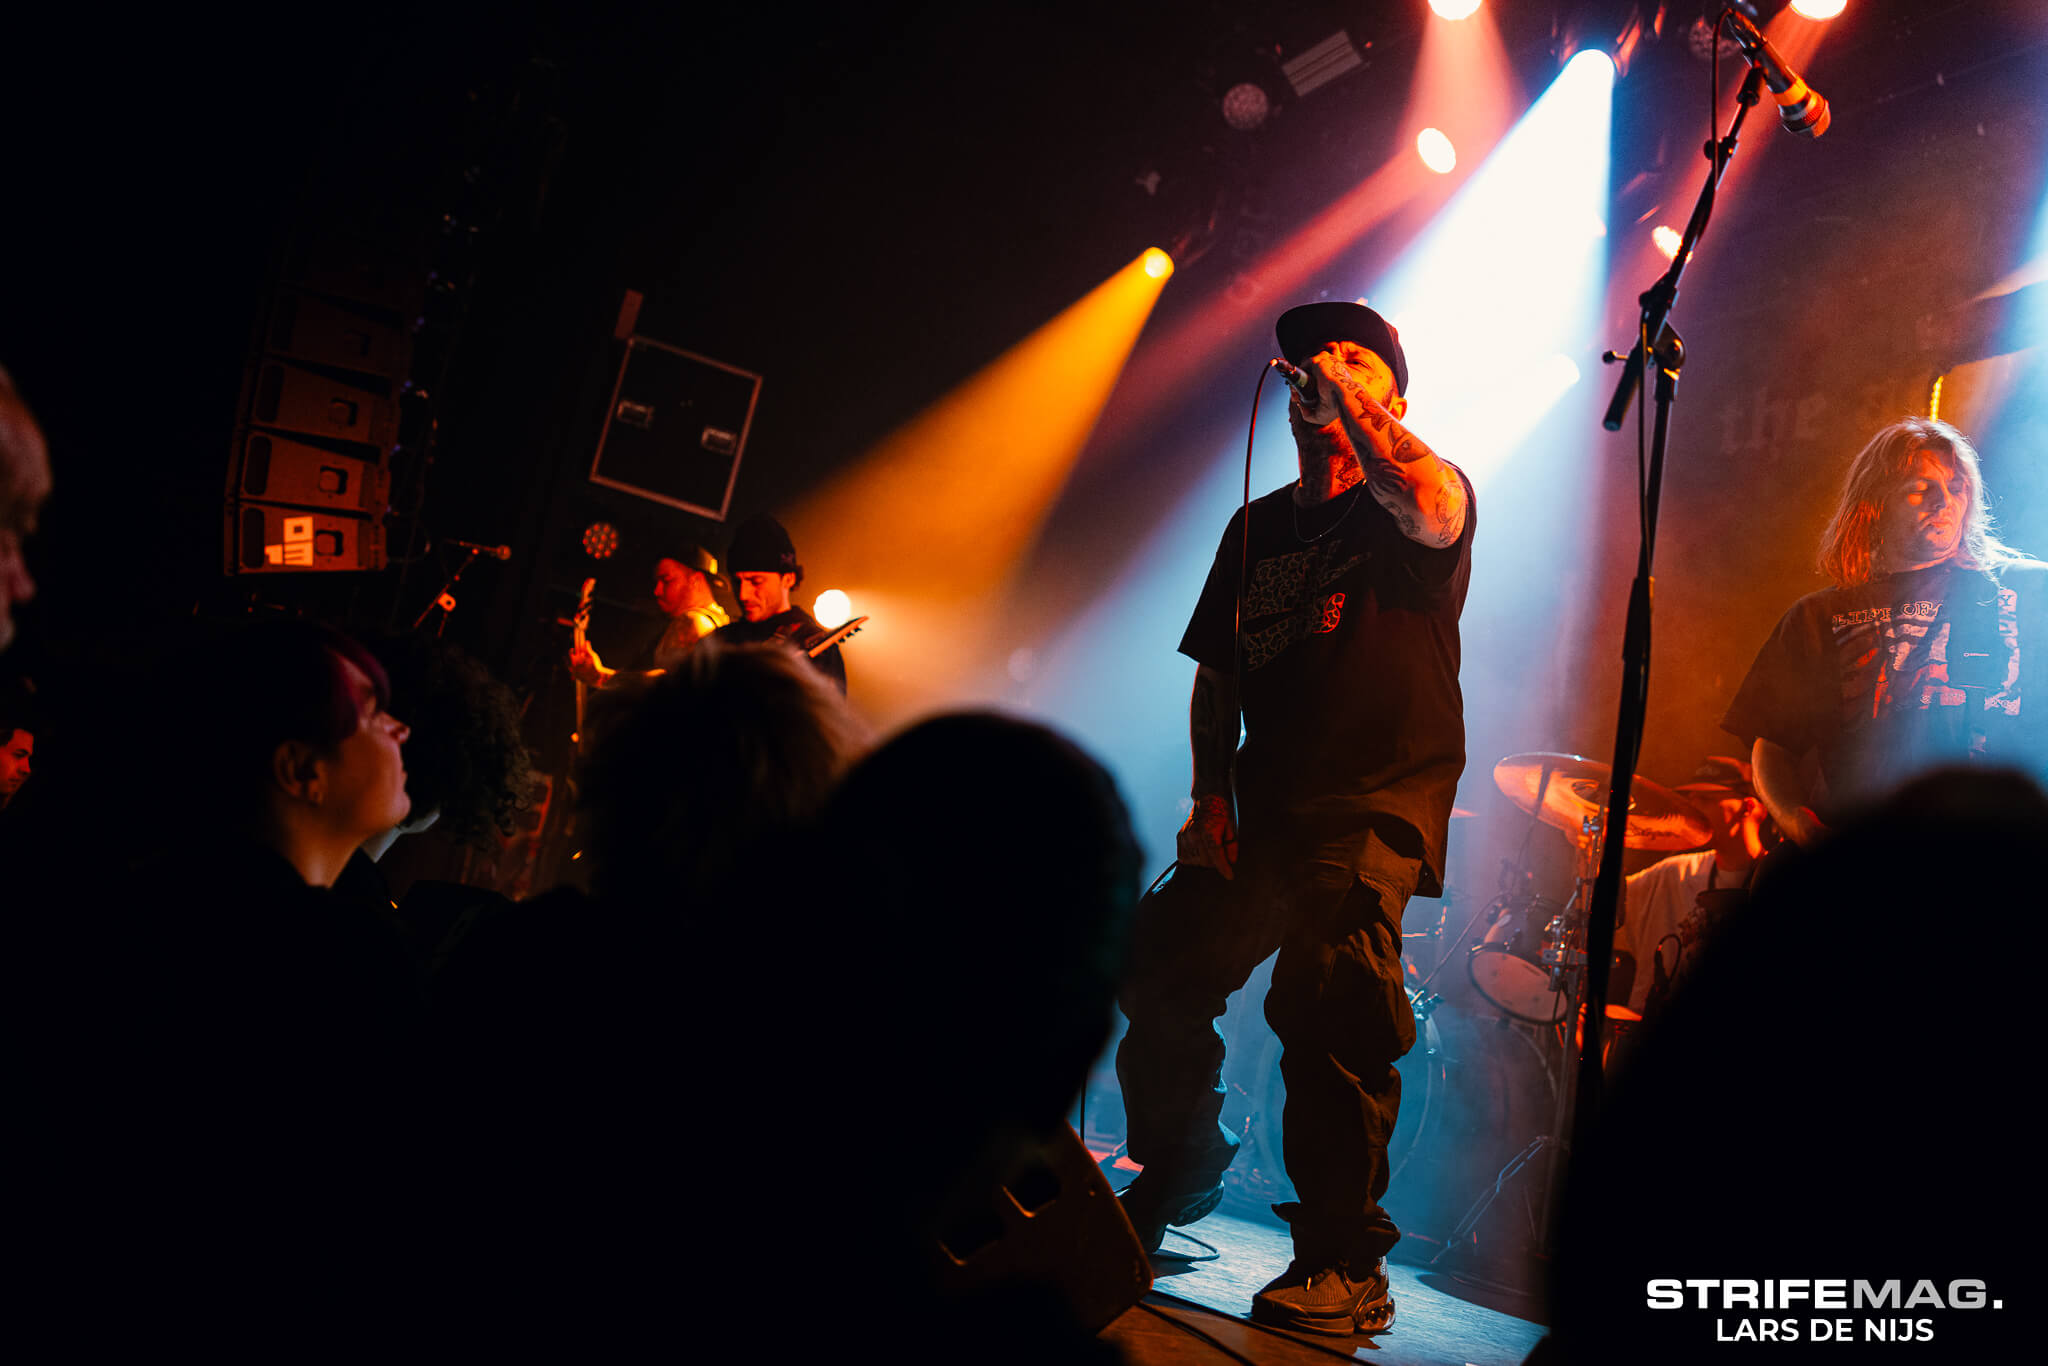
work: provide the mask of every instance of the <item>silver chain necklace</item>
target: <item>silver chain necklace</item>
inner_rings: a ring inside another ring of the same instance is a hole
[[[1337,497],[1351,496],[1352,501],[1330,526],[1314,536],[1303,535],[1299,522],[1300,503],[1291,496],[1289,500],[1294,533],[1298,542],[1312,544],[1326,538],[1337,530],[1348,518],[1357,505],[1359,491],[1364,487],[1362,480]]]

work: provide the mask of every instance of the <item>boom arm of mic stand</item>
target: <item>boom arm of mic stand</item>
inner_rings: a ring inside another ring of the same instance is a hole
[[[1762,68],[1752,65],[1737,96],[1738,108],[1725,137],[1706,146],[1711,168],[1669,269],[1639,299],[1643,311],[1639,330],[1601,424],[1608,432],[1620,431],[1640,387],[1644,369],[1643,345],[1660,337],[1678,294],[1680,280],[1711,215],[1718,186],[1736,149],[1742,127],[1750,110],[1759,102],[1763,79]]]

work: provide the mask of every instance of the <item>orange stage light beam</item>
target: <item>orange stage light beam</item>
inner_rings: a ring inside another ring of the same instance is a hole
[[[977,656],[978,634],[992,626],[1006,585],[1048,514],[1092,432],[1171,270],[1171,261],[1155,248],[1142,255],[883,440],[794,509],[785,520],[810,569],[823,572],[873,619],[859,638],[852,685],[865,712],[878,723],[898,722],[936,705],[963,700],[953,690]]]

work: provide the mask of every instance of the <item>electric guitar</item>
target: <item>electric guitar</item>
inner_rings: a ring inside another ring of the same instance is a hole
[[[579,651],[587,649],[587,630],[596,581],[594,577],[583,580],[575,612],[570,621],[572,632],[572,650]],[[572,746],[580,746],[585,725],[588,687],[581,679],[575,681],[575,729],[571,736]]]
[[[863,614],[827,632],[802,646],[807,657],[816,658],[830,648],[857,633],[871,617]]]

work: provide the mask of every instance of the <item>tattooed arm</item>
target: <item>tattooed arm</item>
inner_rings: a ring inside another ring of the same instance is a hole
[[[1404,427],[1394,413],[1373,398],[1351,368],[1324,352],[1311,359],[1322,376],[1346,395],[1345,403],[1332,403],[1359,458],[1368,492],[1394,519],[1408,540],[1438,548],[1452,546],[1463,532],[1467,509],[1466,488],[1457,471]]]
[[[1192,810],[1177,838],[1177,858],[1185,864],[1212,868],[1231,879],[1237,854],[1237,838],[1232,810],[1230,773],[1239,737],[1239,704],[1233,675],[1199,664],[1190,706],[1190,734],[1193,763]]]

